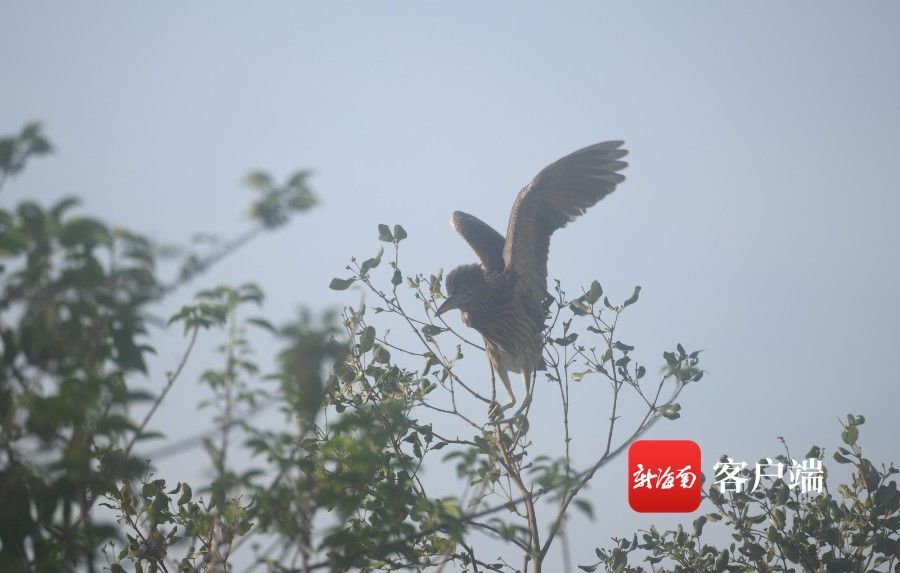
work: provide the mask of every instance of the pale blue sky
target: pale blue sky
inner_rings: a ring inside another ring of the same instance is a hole
[[[900,341],[899,171],[900,156],[900,4],[839,2],[329,3],[59,3],[6,1],[0,13],[0,133],[11,133],[27,120],[42,119],[59,152],[8,185],[0,199],[4,207],[29,197],[46,203],[68,193],[85,197],[86,210],[168,241],[185,241],[195,229],[235,235],[248,224],[239,216],[251,196],[237,183],[249,169],[260,167],[283,177],[298,168],[311,167],[322,207],[274,235],[264,237],[204,278],[201,285],[256,280],[269,293],[266,315],[286,319],[300,303],[320,307],[353,302],[353,297],[326,288],[351,255],[370,256],[378,248],[373,233],[378,222],[402,223],[409,232],[404,268],[428,271],[473,259],[446,222],[454,209],[472,212],[502,230],[515,192],[547,163],[581,146],[607,139],[625,139],[631,152],[626,183],[581,220],[554,237],[549,270],[573,290],[595,278],[620,300],[640,283],[644,295],[626,323],[626,337],[651,364],[675,341],[704,350],[708,377],[683,397],[683,419],[656,427],[650,437],[694,439],[703,446],[706,468],[724,451],[749,461],[779,453],[776,436],[783,435],[803,453],[812,441],[831,447],[839,434],[835,418],[851,411],[868,415],[862,438],[875,459],[896,459],[897,352]],[[588,496],[602,508],[600,523],[581,526],[573,533],[576,564],[590,561],[594,544],[660,520],[627,509],[622,463],[609,469]],[[577,389],[576,456],[586,464],[600,447],[596,419],[607,415],[607,393],[587,379]],[[192,405],[200,393],[186,377],[157,419],[176,437],[199,429]],[[162,341],[154,384],[174,362],[181,343],[175,334]],[[179,480],[192,466],[186,455],[160,468],[165,476]],[[557,427],[556,407],[535,411],[533,427]],[[484,374],[473,360],[472,376]]]

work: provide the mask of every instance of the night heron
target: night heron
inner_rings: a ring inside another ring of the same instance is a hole
[[[507,409],[517,402],[507,372],[521,373],[525,384],[526,395],[519,412],[530,404],[535,371],[545,369],[543,357],[543,331],[547,313],[547,263],[551,235],[613,191],[626,178],[618,172],[628,165],[620,159],[627,154],[622,141],[609,141],[588,146],[560,159],[541,170],[533,180],[520,191],[512,207],[506,237],[476,217],[459,211],[452,213],[451,224],[473,249],[481,263],[459,266],[446,276],[447,298],[437,310],[437,316],[451,309],[460,309],[464,323],[482,334],[488,361],[508,391],[510,402],[502,408]]]

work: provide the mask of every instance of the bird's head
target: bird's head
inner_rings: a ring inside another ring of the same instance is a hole
[[[446,280],[447,299],[441,305],[436,312],[438,316],[451,309],[467,310],[475,299],[479,290],[485,283],[484,273],[480,265],[472,264],[457,267],[447,275]]]

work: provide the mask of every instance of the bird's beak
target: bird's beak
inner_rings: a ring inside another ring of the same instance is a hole
[[[458,303],[458,299],[450,295],[439,307],[436,312],[436,316],[440,316],[445,312],[449,310],[459,308]]]

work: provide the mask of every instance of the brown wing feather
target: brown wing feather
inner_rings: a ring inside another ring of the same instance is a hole
[[[504,268],[504,261],[503,252],[505,241],[503,235],[476,217],[460,211],[455,211],[451,218],[451,225],[467,242],[476,254],[485,270],[493,272],[501,272]]]
[[[627,166],[626,162],[618,160],[627,154],[622,141],[609,141],[592,145],[574,152],[545,167],[518,195],[512,208],[503,255],[505,265],[515,271],[522,286],[534,300],[541,302],[546,291],[547,263],[551,233],[573,220],[614,190],[625,178],[619,171]]]

